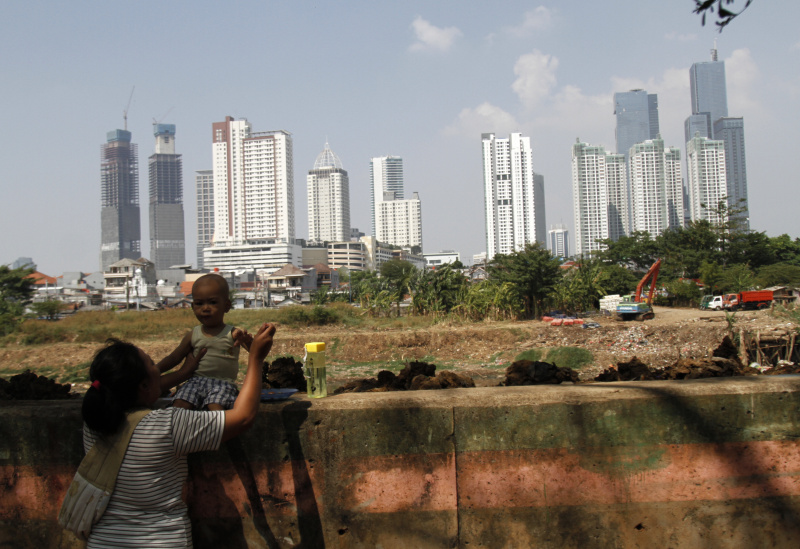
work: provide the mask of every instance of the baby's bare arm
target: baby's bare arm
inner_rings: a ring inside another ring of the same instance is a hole
[[[192,351],[191,340],[191,330],[184,335],[184,336],[178,346],[166,357],[157,364],[160,372],[165,372],[173,368],[182,362],[185,357]]]

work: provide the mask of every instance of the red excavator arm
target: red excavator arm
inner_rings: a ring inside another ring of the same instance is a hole
[[[642,296],[642,291],[645,285],[650,281],[647,303],[652,304],[653,296],[655,291],[657,279],[662,259],[658,259],[650,268],[638,284],[634,296],[634,301],[639,302],[643,301]]]

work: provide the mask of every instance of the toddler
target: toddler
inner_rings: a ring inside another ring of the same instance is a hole
[[[193,376],[178,389],[173,405],[180,408],[194,409],[206,406],[208,410],[221,410],[230,409],[238,393],[236,381],[239,370],[238,358],[241,345],[248,350],[253,337],[245,331],[226,324],[223,316],[232,308],[227,280],[217,274],[206,274],[195,280],[192,289],[192,309],[200,324],[186,334],[176,349],[157,365],[162,373],[179,364],[190,351],[202,358]]]

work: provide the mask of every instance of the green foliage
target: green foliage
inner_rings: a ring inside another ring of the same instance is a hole
[[[497,254],[488,266],[488,270],[491,277],[502,284],[507,283],[512,285],[523,299],[525,313],[527,317],[539,317],[545,301],[553,292],[561,277],[559,260],[538,242],[533,244],[527,244],[523,250],[513,252],[509,254]]]
[[[732,266],[723,273],[721,279],[721,285],[723,292],[739,292],[752,289],[755,283],[755,277],[753,271],[745,264],[738,264]]]
[[[30,307],[36,317],[45,317],[50,320],[55,320],[60,312],[65,309],[65,304],[61,301],[53,299],[48,299],[45,301],[30,304]]]
[[[452,269],[464,269],[465,267],[462,262],[458,259],[457,258],[456,260],[449,264]]]
[[[534,362],[541,361],[543,354],[542,349],[538,348],[534,348],[525,351],[521,353],[514,358],[514,361],[528,360]]]
[[[714,14],[716,7],[717,19],[715,23],[720,32],[746,9],[750,6],[753,0],[744,0],[738,4],[740,8],[738,12],[731,11],[728,7],[733,3],[733,0],[695,0],[695,6],[694,13],[701,15],[702,26],[705,25],[707,13]]]
[[[636,287],[643,273],[637,277],[633,272],[617,264],[607,264],[603,266],[600,282],[601,287],[605,289],[607,295],[617,294],[618,295],[626,295],[632,293]]]
[[[785,263],[779,263],[770,265],[758,269],[755,279],[755,284],[763,288],[780,285],[800,286],[800,265],[789,264]]]
[[[597,308],[599,304],[599,299],[608,293],[605,287],[604,265],[597,259],[582,261],[565,273],[557,283],[548,303],[555,308],[569,314],[574,314]]]
[[[670,297],[670,304],[674,306],[698,306],[702,296],[702,292],[698,285],[692,279],[675,279],[664,284],[665,287]],[[657,300],[655,304],[661,304]]]
[[[721,268],[718,264],[711,262],[705,261],[701,264],[700,271],[700,277],[704,285],[706,293],[717,294],[720,292],[720,284],[722,280],[722,276],[723,272]]]
[[[34,290],[31,284],[31,280],[25,278],[34,271],[26,268],[11,269],[6,265],[0,265],[0,335],[8,335],[17,329],[22,320],[25,307],[31,300]]]
[[[446,265],[436,270],[427,270],[415,272],[410,283],[410,287],[413,293],[412,307],[415,314],[431,314],[436,317],[451,312],[465,297],[468,287],[467,278],[459,272]]]
[[[560,367],[566,367],[578,370],[584,366],[592,364],[594,360],[592,353],[586,349],[575,347],[558,347],[547,352],[546,361],[554,364]]]

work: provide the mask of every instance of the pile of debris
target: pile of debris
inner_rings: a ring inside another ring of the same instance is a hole
[[[573,369],[565,367],[559,367],[550,363],[538,361],[522,360],[512,363],[506,370],[506,376],[504,381],[499,385],[504,386],[515,386],[549,384],[559,384],[566,381],[575,383],[579,381],[578,373]]]
[[[698,359],[680,358],[673,364],[662,369],[651,369],[636,357],[627,362],[621,362],[606,369],[593,380],[598,381],[628,381],[651,380],[672,380],[757,375],[761,373],[758,369],[743,364],[738,355],[736,347],[729,336],[725,336],[721,343],[713,352],[711,358],[705,359]]]
[[[71,388],[71,384],[59,384],[53,380],[44,376],[40,376],[28,370],[25,372],[14,376],[7,380],[0,378],[0,400],[50,400],[74,398],[78,396],[70,393]]]
[[[441,389],[471,387],[476,387],[471,377],[461,375],[451,371],[443,371],[438,374],[435,373],[436,365],[424,362],[414,361],[406,364],[402,371],[397,375],[387,370],[380,371],[376,378],[368,378],[350,382],[335,390],[334,394],[357,392],[370,392]]]
[[[262,389],[294,388],[301,392],[306,390],[306,381],[303,374],[303,364],[290,356],[276,358],[269,365],[266,361],[262,376]]]

